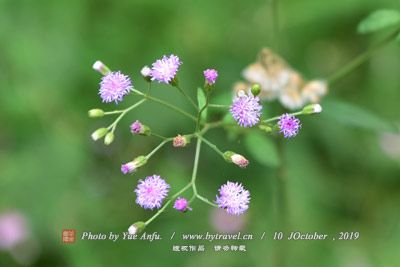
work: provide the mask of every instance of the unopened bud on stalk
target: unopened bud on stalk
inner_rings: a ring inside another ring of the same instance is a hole
[[[97,129],[97,130],[93,132],[91,136],[94,141],[96,141],[101,138],[105,136],[107,134],[108,130],[107,128],[101,128]]]
[[[92,109],[88,111],[88,116],[91,118],[103,117],[104,115],[104,111],[100,109]]]
[[[141,222],[137,222],[131,225],[128,229],[128,231],[130,235],[134,235],[139,233],[141,232],[145,229],[146,225],[145,223],[140,221]]]
[[[207,93],[211,92],[212,88],[213,90],[213,85],[214,85],[218,77],[218,72],[214,69],[206,69],[203,73],[205,80],[205,84],[204,88]]]
[[[246,168],[249,163],[249,162],[245,157],[241,155],[231,151],[228,151],[224,153],[224,157],[227,162],[229,162],[233,163],[238,166],[242,168]]]
[[[189,142],[190,144],[190,139],[186,136],[179,135],[175,137],[174,136],[173,142],[173,146],[176,147],[185,147]]]
[[[124,174],[133,173],[137,169],[147,163],[147,158],[144,156],[139,156],[132,161],[121,165],[121,172]]]
[[[256,96],[260,94],[261,90],[261,88],[259,84],[254,84],[251,88],[251,94],[252,92],[253,96]]]
[[[108,132],[110,133],[107,133],[105,137],[104,142],[105,145],[109,145],[113,142],[114,138],[114,133],[112,132]]]
[[[151,131],[149,127],[145,125],[143,125],[140,121],[136,120],[135,122],[131,124],[130,129],[133,134],[144,135],[149,136],[151,133]]]
[[[272,127],[267,125],[261,125],[263,124],[259,125],[259,129],[267,133],[269,133],[273,131]]]
[[[105,75],[109,73],[110,72],[111,72],[109,68],[104,64],[100,61],[96,61],[93,65],[93,69],[97,71],[103,75]]]
[[[151,82],[151,70],[148,66],[144,66],[141,70],[141,74],[144,78],[146,81]]]
[[[305,106],[302,111],[303,114],[308,114],[321,113],[322,111],[322,106],[319,104],[310,104],[306,106]]]

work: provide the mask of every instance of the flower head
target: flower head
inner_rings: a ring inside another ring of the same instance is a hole
[[[160,208],[163,201],[167,195],[170,187],[159,175],[152,175],[154,176],[149,176],[144,180],[139,180],[139,184],[135,190],[137,196],[136,203],[145,209],[149,209],[153,210],[155,208]]]
[[[321,105],[319,104],[310,104],[306,106],[305,106],[302,111],[304,115],[305,114],[310,114],[321,113],[322,111],[323,110]]]
[[[249,161],[243,156],[234,152],[230,151],[226,151],[225,153],[224,151],[224,157],[227,162],[229,162],[233,163],[238,166],[242,168],[246,168],[249,163]]]
[[[217,205],[221,208],[226,209],[227,213],[234,215],[239,215],[243,213],[248,209],[248,205],[250,201],[250,195],[249,191],[245,189],[241,184],[228,181],[228,182],[220,187],[219,192],[220,196],[217,196],[216,201]]]
[[[187,205],[189,205],[189,201],[188,203],[187,199],[179,197],[175,200],[173,208],[179,211],[184,212],[188,210],[193,210]]]
[[[231,156],[231,158],[232,162],[242,168],[248,167],[247,166],[249,163],[249,161],[243,156],[239,154],[235,154]]]
[[[130,129],[132,134],[143,135],[147,136],[151,134],[151,129],[147,126],[142,124],[140,121],[137,120],[130,125]]]
[[[299,130],[300,130],[301,126],[300,120],[294,116],[286,113],[286,114],[281,115],[280,119],[278,123],[279,129],[280,127],[280,132],[283,133],[285,138],[289,138],[293,137],[297,135]]]
[[[121,165],[121,172],[124,174],[126,174],[134,172],[136,169],[136,164],[132,161]]]
[[[218,76],[218,72],[214,69],[207,69],[203,72],[206,82],[210,85],[211,85],[215,83]]]
[[[252,95],[250,91],[247,96],[244,91],[240,91],[237,98],[233,102],[230,108],[230,111],[233,117],[241,127],[251,127],[258,123],[260,120],[262,106],[259,103],[259,98]]]
[[[100,61],[96,61],[93,65],[93,69],[104,75],[108,74],[110,71],[110,70],[104,63]]]
[[[173,138],[173,146],[176,147],[185,147],[189,142],[188,138],[186,136],[178,135],[177,136]]]
[[[150,77],[151,75],[151,70],[148,66],[144,66],[141,70],[141,75],[145,78]]]
[[[140,134],[143,129],[143,125],[140,121],[136,120],[135,122],[131,124],[130,128],[132,133],[136,134]]]
[[[151,79],[152,81],[156,80],[161,83],[165,83],[168,84],[173,80],[176,75],[179,68],[179,67],[182,63],[179,58],[179,57],[172,54],[169,57],[164,55],[162,59],[159,59],[155,61],[152,65],[151,74],[150,74],[152,78]]]
[[[127,163],[121,165],[121,172],[124,174],[132,173],[134,172],[140,167],[146,164],[147,162],[147,158],[144,156],[139,156],[134,159],[134,160]]]
[[[145,229],[146,225],[144,222],[138,221],[140,222],[137,222],[133,224],[128,228],[128,232],[130,235],[134,235],[139,233],[143,231]]]
[[[117,72],[109,72],[107,75],[103,76],[100,84],[100,88],[99,93],[101,98],[103,102],[110,103],[108,102],[113,102],[117,103],[122,100],[125,95],[129,93],[132,88],[132,84],[130,78],[119,71]]]

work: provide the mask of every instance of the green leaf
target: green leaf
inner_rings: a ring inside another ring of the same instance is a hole
[[[360,22],[357,29],[358,33],[364,34],[378,31],[391,26],[400,25],[400,13],[398,10],[382,9],[383,10],[378,10],[372,13],[366,18]]]
[[[199,109],[201,109],[205,106],[206,102],[206,97],[204,92],[202,88],[198,88],[197,92],[197,96],[198,104]],[[205,121],[207,116],[207,107],[206,109],[202,111],[201,118],[202,121]]]
[[[396,42],[400,43],[400,33],[399,33],[396,38]]]
[[[337,100],[330,99],[323,102],[323,106],[324,110],[321,114],[323,117],[327,117],[334,120],[338,123],[345,125],[356,127],[379,132],[386,131],[392,132],[397,130],[394,124],[379,116],[363,108],[350,103],[345,102]]]
[[[267,135],[256,132],[246,135],[244,142],[251,156],[258,162],[266,166],[272,167],[276,167],[280,165],[280,161],[277,150],[276,146],[272,140]]]

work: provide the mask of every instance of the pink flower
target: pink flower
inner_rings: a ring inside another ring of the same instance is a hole
[[[133,87],[130,78],[119,71],[117,72],[110,72],[104,76],[103,76],[100,84],[100,88],[99,93],[102,101],[107,103],[112,102],[118,103],[118,102],[122,101],[123,97],[130,92]]]
[[[249,191],[244,188],[241,184],[228,181],[228,182],[220,187],[219,192],[220,196],[217,196],[216,202],[219,207],[224,209],[230,214],[235,215],[239,215],[243,213],[248,209],[248,205],[250,201],[250,195]]]
[[[210,85],[211,85],[215,83],[218,76],[218,72],[214,69],[207,69],[203,72],[206,82]]]
[[[193,210],[188,206],[189,204],[189,202],[184,198],[179,197],[179,198],[176,199],[174,204],[173,208],[179,211],[184,212],[188,210]]]
[[[165,199],[168,193],[170,186],[158,175],[152,175],[154,176],[149,176],[144,180],[139,180],[139,184],[135,190],[137,196],[136,203],[145,209],[149,209],[153,210],[155,208],[160,208],[164,199]]]
[[[251,127],[257,124],[260,120],[261,113],[262,107],[259,103],[259,98],[252,95],[250,91],[248,95],[247,95],[242,91],[238,93],[238,97],[234,100],[230,108],[230,112],[232,116],[241,127]]]
[[[178,56],[172,54],[168,57],[164,55],[162,59],[158,59],[157,61],[152,64],[151,75],[151,79],[152,81],[156,80],[161,83],[165,83],[168,84],[173,80],[176,75],[180,65],[182,64]]]
[[[280,128],[280,132],[283,133],[285,138],[289,138],[293,137],[297,135],[301,127],[301,124],[299,119],[292,115],[288,114],[284,114],[282,115],[281,115],[278,125]]]

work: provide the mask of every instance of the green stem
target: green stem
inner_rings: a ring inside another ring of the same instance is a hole
[[[198,119],[194,116],[173,105],[166,102],[160,99],[144,94],[140,91],[135,89],[132,89],[132,92],[154,102],[161,104],[183,115],[187,117],[196,122],[197,120]]]
[[[123,111],[117,118],[108,128],[109,130],[111,127],[111,132],[114,132],[116,127],[119,122],[126,114],[127,113],[133,109],[137,107],[146,101],[146,99],[143,99],[141,100],[129,107],[124,110]]]
[[[228,109],[231,107],[228,105],[212,104],[208,104],[208,107],[215,108],[223,108],[226,109],[224,108]]]
[[[164,140],[168,139],[168,138],[161,135],[157,134],[153,132],[152,131],[150,135],[158,138]]]
[[[196,197],[206,203],[214,207],[218,208],[218,205],[212,202],[206,198],[198,194],[197,193]]]
[[[116,110],[114,111],[104,112],[104,115],[109,115],[122,113],[125,111],[123,110]]]
[[[196,133],[199,129],[201,119],[201,115],[203,111],[207,108],[209,100],[209,95],[207,92],[206,101],[206,102],[203,107],[202,106],[198,113],[196,127]]]
[[[198,111],[199,109],[198,107],[189,95],[178,85],[175,86],[182,95],[191,103],[194,108]]]
[[[170,138],[166,139],[163,141],[155,148],[147,155],[146,156],[147,160],[148,159],[162,147],[168,142],[172,140],[173,139]]]
[[[272,35],[272,40],[273,48],[276,49],[278,48],[279,42],[279,16],[278,11],[279,13],[278,4],[278,0],[268,0],[270,1],[271,11],[271,15]]]
[[[200,135],[198,135],[198,139],[200,139],[211,148],[220,155],[224,158],[224,153],[220,150],[219,150],[217,146]]]
[[[199,138],[197,138],[196,149],[195,155],[194,164],[191,181],[194,194],[197,196],[198,195],[196,185],[196,181],[198,166],[200,153],[201,145],[201,141],[203,141]]]
[[[148,87],[146,95],[148,95],[146,96],[150,95],[151,90],[152,82],[148,82]]]
[[[274,117],[261,121],[265,123],[270,122],[277,120],[278,120],[282,117],[281,116],[278,116]],[[303,111],[297,111],[299,112],[289,113],[289,115],[297,116],[300,115],[304,115]]]
[[[371,58],[372,55],[381,48],[395,39],[396,36],[400,33],[400,29],[398,29],[392,33],[386,37],[386,38],[379,42],[374,45],[366,51],[358,56],[338,70],[332,74],[326,79],[329,85],[331,85],[347,75],[357,68],[362,64]]]

